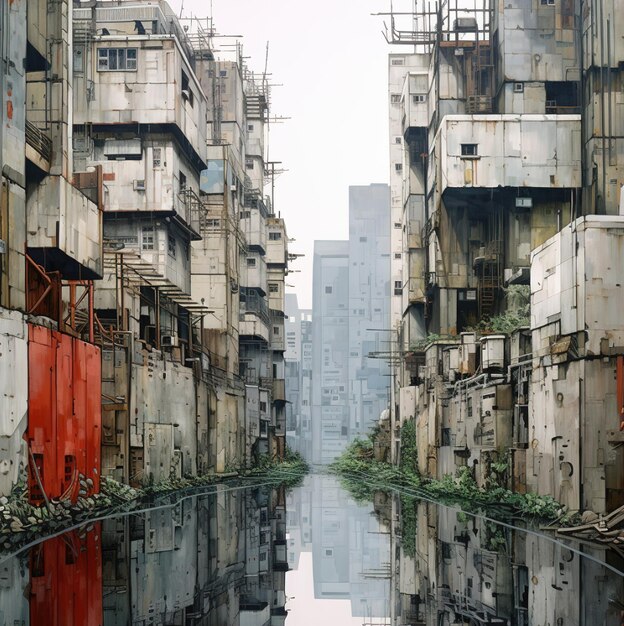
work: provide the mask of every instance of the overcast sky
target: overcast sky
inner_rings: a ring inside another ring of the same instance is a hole
[[[287,171],[277,178],[275,208],[286,220],[289,237],[296,240],[290,244],[290,251],[307,255],[291,264],[291,269],[300,271],[287,276],[287,284],[294,286],[301,307],[311,307],[312,265],[313,243],[315,239],[339,239],[348,237],[348,186],[388,182],[387,103],[387,56],[390,50],[382,35],[382,18],[369,15],[389,8],[387,0],[318,0],[311,4],[298,0],[198,0],[184,0],[183,16],[206,16],[212,10],[215,28],[222,34],[241,35],[248,64],[252,70],[263,71],[266,43],[269,42],[269,68],[274,83],[283,85],[272,90],[272,115],[291,118],[283,123],[272,125],[270,135],[270,160],[282,161]],[[179,16],[182,0],[169,0],[171,6]],[[218,39],[216,44],[223,44],[234,40]]]

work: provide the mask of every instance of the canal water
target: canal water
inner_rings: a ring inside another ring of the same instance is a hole
[[[418,625],[495,624],[549,626],[621,626],[624,622],[624,591],[623,564],[614,550],[554,539],[553,534],[515,527],[432,503],[411,500],[396,493],[376,494],[373,503],[357,503],[331,475],[317,473],[307,476],[302,486],[288,490],[281,485],[224,484],[201,494],[162,498],[151,509],[101,520],[42,542],[13,555],[0,555],[0,625],[93,626],[160,625],[259,626],[281,624],[290,626],[371,625]]]

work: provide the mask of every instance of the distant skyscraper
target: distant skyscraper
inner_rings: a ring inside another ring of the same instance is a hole
[[[285,301],[285,311],[287,318],[285,322],[286,341],[285,368],[287,399],[286,411],[287,439],[288,446],[292,449],[300,452],[308,459],[310,458],[311,444],[311,326],[311,311],[307,309],[300,309],[296,294],[287,293]]]
[[[313,462],[330,463],[355,436],[366,433],[388,406],[388,365],[385,359],[373,358],[388,350],[390,303],[390,211],[389,188],[386,184],[374,184],[367,186],[355,186],[349,188],[349,241],[316,241],[314,250],[312,372],[312,404]]]
[[[366,433],[378,419],[380,414],[388,405],[389,366],[386,359],[378,358],[381,352],[387,352],[389,339],[390,293],[390,206],[389,186],[385,184],[372,184],[367,186],[350,186],[349,191],[349,383],[350,437]]]
[[[312,459],[314,463],[328,463],[335,459],[346,446],[349,436],[349,412],[347,391],[349,379],[349,334],[348,330],[349,314],[349,246],[347,241],[316,241],[314,248],[313,275],[313,301],[312,324],[313,331],[312,354]]]

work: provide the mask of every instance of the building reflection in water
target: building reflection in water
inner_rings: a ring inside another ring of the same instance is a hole
[[[624,578],[616,572],[623,572],[624,564],[614,551],[586,545],[581,548],[576,542],[555,542],[552,535],[512,528],[464,513],[454,508],[393,496],[377,495],[376,512],[390,532],[394,562],[392,568],[392,625],[502,624],[518,626],[539,625],[588,625],[620,626],[624,621]],[[392,520],[414,519],[414,525],[398,524]],[[406,537],[406,531],[414,534]]]
[[[213,493],[164,504],[150,511],[108,519],[45,541],[26,552],[0,561],[0,625],[109,626],[156,624],[174,626],[271,626],[284,624],[292,607],[294,621],[305,624],[294,601],[287,606],[286,571],[307,566],[315,603],[334,599],[348,600],[354,623],[440,626],[469,624],[621,626],[624,621],[624,578],[616,573],[624,568],[615,551],[600,547],[553,541],[550,536],[514,529],[443,506],[377,493],[372,504],[358,506],[330,475],[310,475],[299,489],[218,487]],[[315,606],[305,606],[306,615],[313,617]],[[299,559],[302,552],[310,552],[312,559]]]

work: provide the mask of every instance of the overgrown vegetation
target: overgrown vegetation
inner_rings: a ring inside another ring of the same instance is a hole
[[[508,458],[503,455],[489,463],[491,476],[484,490],[478,487],[469,468],[461,467],[455,475],[446,475],[439,480],[420,476],[417,469],[416,434],[413,421],[408,421],[402,426],[401,441],[401,459],[398,467],[375,460],[372,453],[374,444],[368,439],[354,441],[337,461],[332,464],[331,470],[341,477],[342,484],[358,501],[372,500],[375,491],[397,492],[401,499],[403,548],[408,556],[413,556],[415,551],[416,519],[415,504],[418,499],[431,500],[445,504],[458,505],[464,510],[470,512],[484,511],[491,517],[498,519],[507,519],[518,517],[529,520],[570,523],[571,518],[557,501],[548,496],[515,493],[503,487],[508,467]],[[502,538],[497,536],[492,539],[492,545],[503,545]]]
[[[25,479],[19,482],[8,497],[0,497],[0,553],[13,551],[35,539],[75,526],[87,524],[96,517],[100,518],[122,512],[128,512],[152,506],[155,498],[174,496],[186,492],[192,493],[196,490],[226,481],[238,481],[245,480],[280,485],[284,483],[288,489],[298,486],[310,468],[301,455],[286,448],[284,462],[268,457],[262,457],[253,469],[239,471],[233,476],[208,475],[179,477],[173,475],[157,483],[150,483],[137,489],[103,476],[100,482],[100,493],[80,498],[73,504],[69,499],[51,500],[43,506],[35,506],[29,503]]]
[[[509,334],[523,327],[530,325],[530,286],[526,285],[511,285],[504,290],[506,302],[506,312],[496,316],[483,318],[479,323],[467,330],[483,333]]]

